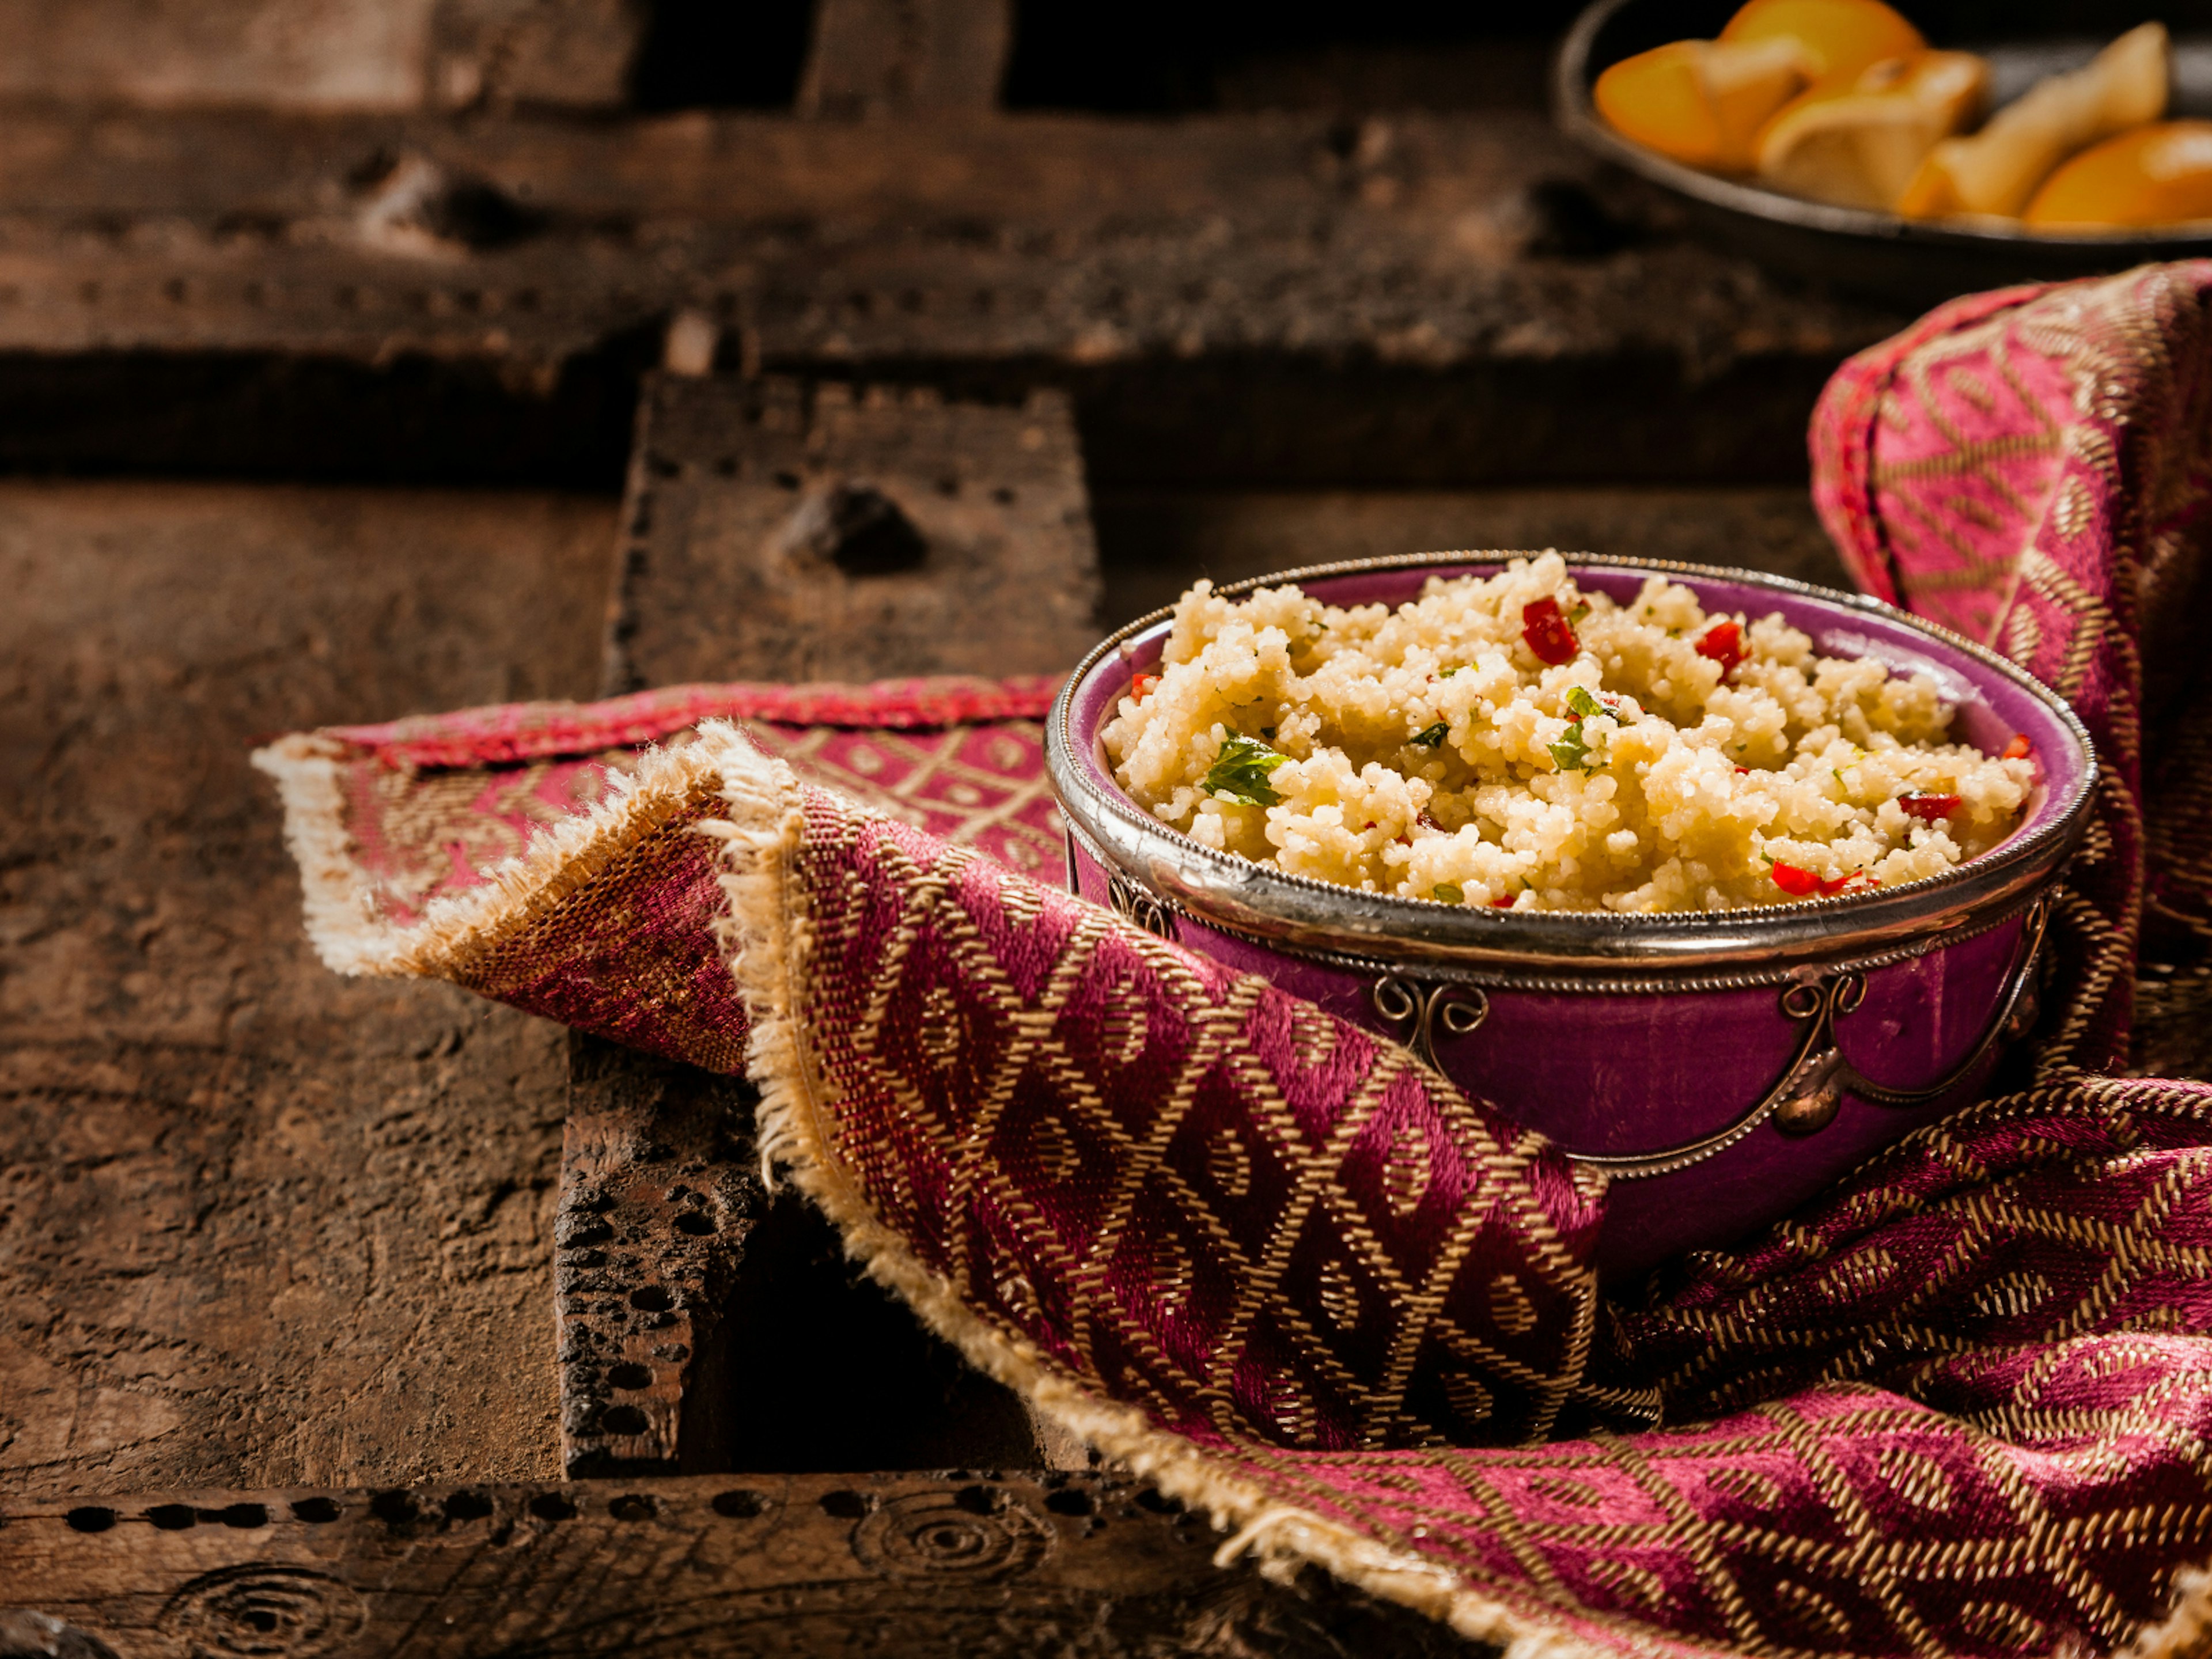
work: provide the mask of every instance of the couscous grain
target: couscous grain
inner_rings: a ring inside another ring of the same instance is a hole
[[[1116,779],[1137,802],[1201,842],[1297,874],[1365,890],[1477,907],[1641,912],[1765,905],[1930,877],[1990,848],[2011,831],[2034,783],[2034,760],[1946,742],[1951,714],[1929,677],[1895,675],[1877,660],[1816,656],[1810,638],[1779,618],[1707,614],[1689,586],[1653,576],[1629,604],[1577,589],[1563,559],[1548,552],[1484,578],[1430,579],[1417,599],[1395,606],[1328,607],[1286,584],[1232,603],[1200,581],[1180,600],[1158,672],[1138,681],[1102,734]]]

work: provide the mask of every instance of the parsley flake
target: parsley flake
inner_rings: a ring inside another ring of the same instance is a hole
[[[1459,904],[1464,902],[1464,892],[1462,888],[1455,884],[1447,882],[1437,884],[1432,890],[1432,895],[1437,901],[1450,904]]]
[[[1222,795],[1241,805],[1265,807],[1279,804],[1281,798],[1268,784],[1269,775],[1289,759],[1257,738],[1233,732],[1225,738],[1216,760],[1206,775],[1203,785],[1210,794]]]
[[[1443,721],[1437,721],[1413,736],[1408,741],[1414,745],[1433,748],[1443,743],[1448,733],[1448,724]]]
[[[1569,726],[1560,738],[1547,746],[1559,770],[1595,770],[1595,764],[1589,757],[1589,747],[1584,738],[1582,722],[1578,720]]]

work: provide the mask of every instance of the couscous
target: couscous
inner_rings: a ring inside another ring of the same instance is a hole
[[[1200,581],[1180,600],[1158,673],[1139,676],[1101,735],[1117,780],[1136,802],[1202,843],[1319,881],[1448,904],[1530,909],[1646,912],[1768,905],[1910,881],[1942,872],[1997,844],[2014,828],[2036,776],[2024,738],[1996,757],[1947,740],[1951,713],[1928,676],[1893,674],[1880,661],[1816,656],[1810,638],[1780,618],[1706,613],[1691,588],[1655,575],[1629,603],[1578,590],[1563,558],[1548,552],[1485,578],[1430,579],[1418,599],[1396,606],[1328,607],[1286,584],[1231,602]]]

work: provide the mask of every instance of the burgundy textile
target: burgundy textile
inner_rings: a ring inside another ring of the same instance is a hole
[[[2019,658],[2074,701],[2108,763],[2097,822],[2055,913],[2063,969],[2028,1087],[1915,1133],[1759,1239],[1677,1261],[1631,1304],[1599,1302],[1583,1263],[1601,1196],[1550,1149],[1387,1045],[1256,981],[1236,977],[1057,891],[1032,752],[994,768],[968,745],[1034,739],[1020,717],[908,730],[924,787],[890,787],[849,761],[850,726],[755,726],[840,793],[804,787],[781,907],[810,920],[785,965],[796,1054],[771,1079],[807,1121],[818,1176],[848,1191],[883,1268],[979,1357],[1139,1414],[1134,1451],[1255,1527],[1255,1535],[1487,1633],[1606,1652],[2000,1655],[2115,1646],[2171,1604],[2176,1571],[2212,1557],[2212,1089],[2119,1078],[2144,890],[2165,926],[2204,933],[2212,815],[2191,711],[2197,661],[2183,628],[2203,563],[2210,266],[2183,265],[1959,301],[1844,368],[1814,421],[1815,497],[1860,580]],[[322,737],[355,772],[343,834],[380,872],[380,925],[404,931],[433,893],[481,885],[488,866],[461,830],[410,839],[405,815],[435,787],[464,820],[502,800],[511,841],[634,763],[606,751],[743,708],[734,693],[696,689],[669,708],[489,714]],[[502,911],[471,960],[589,961],[562,1017],[611,1026],[648,981],[669,1008],[661,1047],[727,1066],[734,1034],[682,1000],[682,979],[622,970],[669,953],[630,927],[627,883],[708,883],[692,830],[762,779],[711,727],[624,827]],[[823,706],[880,735],[896,723],[859,696]],[[416,967],[488,986],[480,967]],[[653,927],[697,926],[658,900]]]

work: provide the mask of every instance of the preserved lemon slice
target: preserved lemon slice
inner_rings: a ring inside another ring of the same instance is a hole
[[[1680,40],[1625,59],[1602,72],[1593,90],[1593,100],[1602,117],[1622,136],[1675,160],[1705,170],[1744,173],[1753,167],[1753,137],[1772,114],[1809,83],[1813,64],[1803,46],[1790,38],[1777,38],[1735,46],[1698,40]]]
[[[1927,42],[1901,15],[1880,0],[1750,0],[1731,19],[1718,38],[1722,45],[1744,45],[1781,39],[1796,40],[1808,55],[1814,90],[1841,90],[1854,85],[1863,72],[1881,60],[1911,56],[1926,50]]]
[[[1893,207],[1934,146],[1978,115],[1988,86],[1988,64],[1972,53],[1924,52],[1912,57],[1887,59],[1864,70],[1849,90],[1829,94],[1810,92],[1778,114],[1760,135],[1755,154],[1758,173],[1778,187],[1818,200],[1875,210]]]
[[[2163,26],[2153,21],[2121,35],[2081,70],[2047,78],[1994,115],[1978,134],[1943,140],[1932,149],[1899,201],[1899,210],[1913,217],[1970,213],[2017,216],[2045,179],[2068,157],[2106,137],[2160,118],[2166,108],[2170,75],[2168,37]]]
[[[2094,229],[2147,227],[2212,219],[2212,121],[2187,120],[2153,124],[2107,139],[2063,163],[2039,189],[2023,216],[2027,225],[2040,229]]]

